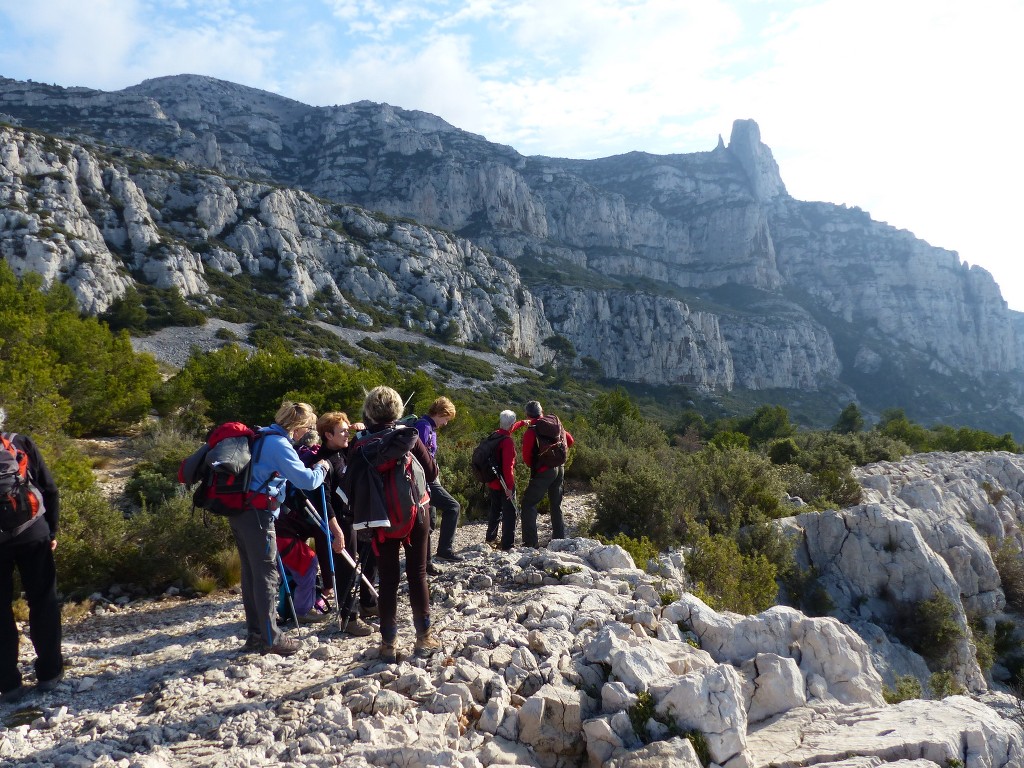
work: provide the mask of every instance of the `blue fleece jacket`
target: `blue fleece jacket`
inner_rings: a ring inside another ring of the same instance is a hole
[[[324,481],[326,473],[322,466],[307,468],[300,459],[286,431],[279,425],[275,424],[260,431],[262,436],[253,448],[253,464],[249,490],[269,494],[282,503],[285,498],[285,486],[287,482],[302,490],[312,490],[320,486]]]

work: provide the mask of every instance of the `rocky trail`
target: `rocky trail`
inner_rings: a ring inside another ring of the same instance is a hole
[[[1024,458],[1011,454],[928,454],[858,470],[866,503],[845,510],[798,514],[785,523],[804,537],[842,621],[778,606],[751,617],[714,610],[690,593],[681,549],[639,569],[622,548],[579,537],[549,542],[550,531],[540,531],[545,548],[496,552],[482,544],[483,524],[462,525],[455,545],[466,559],[431,579],[432,614],[443,649],[426,659],[412,655],[413,635],[406,596],[400,597],[399,663],[386,665],[377,658],[378,636],[350,638],[331,621],[291,630],[304,647],[288,659],[242,653],[243,616],[239,594],[227,591],[189,601],[173,594],[134,600],[124,594],[99,601],[89,616],[66,627],[67,678],[55,689],[0,707],[0,764],[14,766],[118,766],[124,768],[187,766],[342,766],[391,768],[516,766],[642,768],[717,766],[724,768],[803,768],[810,765],[850,768],[1024,768],[1021,701],[994,689],[965,640],[954,648],[952,672],[968,694],[887,704],[881,692],[899,674],[929,674],[921,659],[869,621],[882,604],[856,596],[880,583],[948,589],[962,623],[966,605],[1004,619],[999,579],[980,533],[1002,530],[1018,538],[1024,507]],[[588,515],[593,498],[575,495],[566,499],[569,527]],[[30,645],[23,641],[20,660],[27,681],[32,682]]]

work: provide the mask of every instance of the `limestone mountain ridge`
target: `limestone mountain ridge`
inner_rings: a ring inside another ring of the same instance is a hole
[[[480,343],[538,364],[552,357],[543,340],[562,335],[609,378],[654,384],[680,384],[706,391],[745,389],[828,393],[839,407],[854,398],[870,412],[897,405],[913,416],[1024,434],[1024,395],[1018,382],[1024,363],[1020,314],[1009,310],[990,274],[854,208],[792,199],[754,121],[736,120],[730,139],[708,152],[657,156],[639,151],[593,161],[529,156],[454,127],[434,115],[368,102],[316,108],[266,92],[205,77],[183,75],[150,80],[114,93],[0,79],[0,114],[4,159],[0,245],[8,262],[71,281],[85,309],[100,311],[135,280],[178,286],[187,296],[209,295],[206,269],[271,277],[286,284],[289,303],[305,307],[320,291],[355,316],[362,301],[384,309],[408,328],[430,331],[448,328],[453,340]],[[56,194],[86,199],[76,215],[96,260],[84,265],[69,242],[57,243],[34,213],[67,205],[47,200]],[[110,146],[185,163],[174,167],[109,154]],[[58,136],[73,169],[40,138],[30,128]]]

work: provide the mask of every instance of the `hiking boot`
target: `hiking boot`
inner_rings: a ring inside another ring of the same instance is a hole
[[[442,551],[438,551],[435,555],[435,558],[449,562],[456,563],[463,562],[464,558],[456,554],[450,550],[446,550]]]
[[[431,560],[428,560],[426,566],[426,574],[430,576],[439,576],[443,574],[444,570],[435,565]]]
[[[359,612],[359,616],[363,618],[379,616],[379,610],[377,604],[371,604],[367,605],[360,605]]]
[[[390,641],[382,640],[379,649],[379,658],[381,662],[392,664],[398,661],[396,641],[394,640]]]
[[[0,703],[14,703],[21,700],[28,692],[29,688],[23,684],[20,684],[15,688],[0,694]]]
[[[374,630],[370,625],[356,617],[351,617],[348,621],[347,625],[344,630],[346,634],[356,637],[365,637],[371,635]]]
[[[249,636],[242,647],[240,653],[252,653],[261,652],[264,646],[262,638],[258,636]]]
[[[278,655],[284,657],[292,655],[301,649],[301,642],[294,638],[283,638],[269,648],[265,648],[260,652],[264,655]]]
[[[331,619],[334,614],[318,611],[315,607],[308,612],[308,613],[301,617],[301,624],[304,625],[315,623],[323,622]]]
[[[432,629],[427,629],[426,631],[418,633],[416,639],[414,647],[414,653],[421,657],[428,656],[441,649],[441,643],[433,633]]]
[[[64,680],[65,674],[62,670],[58,675],[53,678],[43,681],[37,682],[36,689],[42,692],[48,692],[53,690]]]

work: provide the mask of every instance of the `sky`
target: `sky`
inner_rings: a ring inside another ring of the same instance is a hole
[[[366,100],[434,113],[453,125],[527,154],[592,159],[636,150],[659,154],[713,150],[720,134],[728,141],[733,119],[754,118],[792,197],[855,206],[993,273],[1010,307],[1024,312],[1024,250],[1016,223],[1024,218],[1024,143],[1019,136],[1024,76],[1024,0],[630,0],[32,0],[0,0],[0,77],[114,91],[153,77],[190,72],[268,90],[317,107]]]

